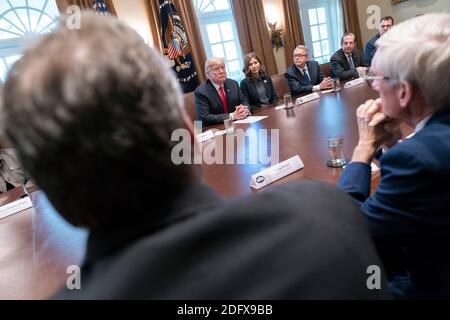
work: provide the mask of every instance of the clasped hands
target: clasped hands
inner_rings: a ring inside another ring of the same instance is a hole
[[[401,121],[388,117],[382,110],[381,102],[380,98],[375,100],[368,100],[366,103],[359,106],[356,113],[359,133],[359,140],[353,154],[352,161],[370,163],[381,146],[389,148],[395,145],[402,137],[402,133],[399,127]]]
[[[234,112],[233,113],[233,119],[236,120],[242,119],[251,114],[249,109],[248,106],[244,105],[240,104],[242,105],[237,106]]]
[[[332,89],[333,85],[333,79],[332,81],[331,77],[325,77],[321,83],[320,84],[320,90]]]

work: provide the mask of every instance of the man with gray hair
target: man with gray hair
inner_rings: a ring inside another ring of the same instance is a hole
[[[450,13],[424,15],[408,20],[394,27],[377,41],[378,48],[372,62],[371,73],[367,79],[370,84],[380,95],[379,99],[368,101],[357,109],[359,140],[352,157],[352,162],[346,166],[338,185],[358,200],[368,220],[371,231],[384,263],[391,275],[392,292],[399,297],[412,297],[417,298],[430,297],[450,298],[450,180],[450,72]],[[375,156],[380,157],[381,180],[374,194],[370,197],[371,163]],[[416,129],[413,136],[398,143],[401,133],[398,126],[401,121]]]
[[[199,167],[186,163],[175,165],[172,150],[178,143],[173,137],[179,134],[186,135],[187,142],[194,143],[192,124],[183,111],[181,88],[160,53],[146,45],[142,38],[123,23],[112,17],[83,14],[81,18],[82,29],[67,29],[64,24],[29,48],[11,70],[5,85],[4,106],[1,114],[7,137],[14,143],[24,166],[60,214],[72,224],[87,228],[89,232],[86,255],[81,271],[81,290],[62,289],[55,298],[96,299],[249,299],[385,298],[384,290],[369,290],[367,286],[367,267],[380,264],[358,208],[346,194],[331,186],[317,182],[297,182],[275,187],[262,193],[252,194],[235,199],[224,199],[202,183]]]
[[[293,52],[294,64],[287,69],[284,76],[288,83],[292,95],[298,95],[304,93],[309,93],[332,88],[332,80],[328,77],[324,77],[319,65],[316,61],[309,60],[309,50],[306,46],[298,45]]]
[[[223,58],[209,58],[205,64],[205,73],[208,79],[195,90],[195,106],[199,120],[203,121],[204,126],[221,123],[226,119],[238,120],[246,117],[250,112],[248,105],[240,90],[239,85],[235,80],[227,78],[225,62]]]

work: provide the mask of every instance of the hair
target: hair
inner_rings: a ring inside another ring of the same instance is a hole
[[[209,79],[209,73],[212,67],[219,64],[223,64],[224,62],[224,58],[219,58],[213,57],[208,59],[207,59],[205,63],[205,73],[207,78]]]
[[[341,47],[343,44],[344,38],[347,36],[352,36],[355,42],[356,42],[356,37],[354,33],[346,32],[348,33],[344,33],[344,34],[341,38]]]
[[[253,77],[250,71],[249,65],[252,58],[256,59],[260,64],[261,66],[260,72],[260,75],[264,75],[265,73],[265,71],[261,60],[259,56],[254,52],[252,52],[245,55],[244,60],[244,64],[243,71],[247,78],[251,78]]]
[[[303,45],[297,45],[294,50],[294,52],[297,48],[298,49],[304,50],[307,55],[309,55],[309,48],[307,46]]]
[[[413,84],[415,88],[419,90],[426,102],[437,111],[445,108],[450,109],[450,92],[447,87],[450,82],[450,13],[433,13],[410,19],[395,26],[376,42],[378,49],[374,58],[374,67],[383,71],[385,75],[395,80],[407,81]]]
[[[23,56],[12,68],[6,80],[3,101],[2,125],[8,138],[16,147],[23,165],[59,212],[72,224],[91,228],[123,223],[136,217],[152,222],[162,219],[175,196],[191,183],[195,172],[190,166],[175,166],[171,160],[171,151],[176,142],[170,142],[173,130],[183,127],[181,110],[182,96],[178,83],[159,53],[148,46],[137,33],[115,18],[83,13],[81,29],[67,29],[63,20],[55,31],[45,36],[26,51]]]
[[[392,23],[393,26],[394,24],[394,18],[391,16],[385,16],[380,19],[380,23],[384,21],[390,20]]]

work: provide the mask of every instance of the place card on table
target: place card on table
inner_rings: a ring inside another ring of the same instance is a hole
[[[344,88],[350,88],[361,84],[365,82],[365,79],[363,78],[357,78],[357,79],[350,81],[346,83],[345,82]]]
[[[215,135],[213,131],[212,130],[208,130],[208,131],[201,133],[196,136],[198,142],[200,143],[211,139],[215,137]]]
[[[32,202],[28,196],[19,199],[9,203],[2,206],[0,206],[0,219],[4,218],[8,216],[29,208],[33,206]]]
[[[300,157],[298,155],[265,169],[251,176],[250,186],[256,189],[259,189],[268,185],[290,174],[303,168],[304,165]]]
[[[236,124],[249,124],[257,122],[262,120],[268,117],[269,116],[249,116],[241,120],[235,121],[233,122]]]
[[[305,103],[306,103],[319,98],[320,97],[318,93],[316,92],[297,98],[295,104],[295,105],[299,105]]]

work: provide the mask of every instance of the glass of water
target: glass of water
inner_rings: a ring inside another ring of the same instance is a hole
[[[231,119],[225,119],[224,121],[224,125],[226,134],[233,134],[234,132],[234,127],[233,120]]]
[[[343,136],[341,135],[333,135],[328,137],[328,148],[330,156],[330,158],[327,162],[327,166],[336,168],[344,166],[347,162],[345,158],[343,145],[344,143]]]
[[[284,100],[285,108],[293,108],[294,106],[294,104],[292,102],[292,98],[290,94],[286,94],[282,97],[284,97]]]
[[[337,92],[341,90],[340,85],[340,79],[338,78],[333,78],[332,81],[333,88],[332,86],[334,92]]]

